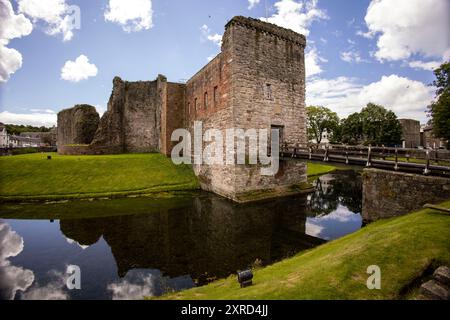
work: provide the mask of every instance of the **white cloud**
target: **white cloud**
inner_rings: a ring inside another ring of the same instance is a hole
[[[7,46],[12,39],[29,35],[33,29],[31,21],[26,18],[23,14],[16,15],[11,4],[8,0],[0,0],[0,83],[3,83],[7,81],[11,75],[21,68],[22,64],[22,56],[20,52],[15,49],[9,48]]]
[[[181,276],[174,278],[164,277],[160,270],[153,270],[133,269],[128,272],[125,277],[115,281],[107,286],[107,290],[111,293],[113,300],[141,300],[145,297],[157,296],[167,292],[172,292],[195,287],[194,282],[190,276]]]
[[[356,35],[369,39],[373,38],[373,34],[369,31],[368,32],[364,32],[360,30],[359,29],[356,33]]]
[[[74,34],[72,29],[79,28],[80,24],[81,15],[79,15],[78,8],[67,4],[65,0],[17,0],[19,12],[23,13],[29,17],[35,23],[43,22],[45,28],[45,32],[50,35],[55,35],[62,34],[63,38],[63,41],[67,41],[71,40]]]
[[[85,250],[91,246],[87,245],[82,245],[78,242],[72,239],[66,237],[66,242],[72,245],[75,245],[83,250]]]
[[[99,112],[99,114],[101,118],[106,111],[107,111],[107,107],[103,105],[95,105],[95,107],[98,114]]]
[[[293,0],[280,0],[274,4],[277,12],[268,18],[260,18],[260,19],[294,31],[307,36],[309,35],[309,27],[314,21],[322,19],[329,19],[325,12],[317,7],[318,0],[309,0],[304,2],[300,2]]]
[[[384,76],[378,81],[367,85],[362,85],[358,83],[357,79],[344,77],[332,79],[313,79],[307,83],[307,105],[321,105],[326,106],[338,113],[341,117],[345,117],[354,112],[358,112],[369,102],[380,104],[395,112],[399,118],[413,118],[425,122],[426,120],[426,108],[430,103],[434,96],[434,89],[420,82],[396,75]]]
[[[30,109],[31,112],[36,113],[40,113],[55,114],[55,111],[51,109],[41,109],[33,108],[35,109]]]
[[[88,79],[89,77],[93,77],[97,75],[98,70],[95,64],[89,63],[89,59],[85,55],[81,55],[74,61],[67,61],[61,70],[61,79],[73,82],[77,82]]]
[[[431,61],[427,62],[416,60],[415,61],[411,61],[410,60],[409,65],[411,68],[420,69],[431,71],[432,71],[439,67],[442,63],[441,61]]]
[[[449,22],[450,2],[446,0],[372,0],[368,8],[365,20],[369,31],[367,33],[359,32],[359,34],[368,37],[378,37],[377,42],[377,50],[374,55],[379,61],[388,60],[404,60],[409,58],[415,54],[421,54],[430,57],[443,57],[445,53],[450,47],[450,33]]]
[[[22,125],[42,126],[51,127],[57,124],[57,116],[55,113],[39,112],[32,113],[26,114],[13,113],[6,111],[2,111],[0,114],[0,122],[4,123]]]
[[[34,280],[34,273],[30,270],[12,265],[8,258],[14,257],[18,255],[23,251],[24,245],[23,238],[14,231],[13,231],[9,225],[1,221],[0,222],[0,300],[13,300],[18,291],[25,291],[31,286]]]
[[[315,224],[312,222],[307,221],[305,225],[305,233],[308,235],[315,237],[319,237],[323,231],[325,227]]]
[[[355,62],[356,63],[360,63],[364,61],[361,57],[359,52],[354,50],[347,50],[349,51],[344,51],[340,53],[340,56],[341,60],[342,60],[349,63]]]
[[[0,83],[5,82],[9,79],[10,75],[11,75],[21,68],[22,64],[22,56],[19,51],[6,47],[0,43]]]
[[[54,270],[49,270],[48,275],[51,279],[46,285],[40,286],[37,282],[20,296],[22,300],[69,300],[69,295],[67,291],[66,282],[68,277],[67,266],[64,273]]]
[[[123,30],[127,32],[135,32],[149,29],[153,27],[153,19],[152,0],[129,0],[125,1],[121,0],[109,0],[109,3],[104,14],[105,20],[111,22],[121,25]]]
[[[335,239],[343,236],[360,228],[362,220],[361,215],[355,213],[351,211],[346,207],[339,204],[336,210],[328,214],[321,215],[311,218],[307,218],[306,227],[306,233],[310,235],[328,240]],[[337,224],[341,226],[340,228],[336,228]]]
[[[312,48],[308,50],[305,54],[305,67],[306,77],[308,78],[319,74],[323,72],[323,70],[320,64],[322,62],[327,62],[327,60],[321,57],[318,53],[316,48],[312,47]]]
[[[249,4],[248,9],[250,10],[254,8],[254,7],[260,3],[260,0],[248,0]]]
[[[222,35],[215,33],[213,33],[207,25],[203,25],[200,29],[202,33],[203,38],[210,41],[214,43],[218,46],[220,47],[222,43]]]
[[[125,278],[110,284],[107,286],[107,290],[111,292],[113,300],[141,300],[145,297],[149,297],[154,296],[156,276],[150,273],[146,274],[142,271],[138,270],[133,270],[133,274],[136,274],[131,280],[129,276]]]
[[[20,299],[41,300],[55,300],[68,299],[69,297],[65,290],[66,286],[67,272],[64,274],[54,270],[49,271],[49,276],[53,279],[44,286],[39,286],[35,281],[35,276],[33,271],[20,267],[12,265],[9,258],[18,256],[24,250],[24,242],[21,236],[11,229],[9,225],[0,220],[0,300],[13,300],[18,293]]]

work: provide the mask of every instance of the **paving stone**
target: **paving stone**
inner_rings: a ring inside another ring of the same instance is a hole
[[[435,271],[433,276],[435,280],[436,280],[439,282],[448,286],[450,286],[450,268],[445,266],[441,266],[443,267],[440,267]]]
[[[435,300],[450,300],[450,291],[448,287],[442,284],[435,280],[430,280],[422,285],[421,288],[421,293],[426,297]]]

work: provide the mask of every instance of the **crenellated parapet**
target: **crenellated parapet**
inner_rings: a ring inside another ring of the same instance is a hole
[[[289,29],[284,28],[261,20],[240,16],[236,16],[229,21],[225,27],[226,31],[230,26],[237,25],[241,26],[258,31],[269,34],[283,40],[291,42],[295,44],[300,45],[304,47],[306,46],[306,37]]]

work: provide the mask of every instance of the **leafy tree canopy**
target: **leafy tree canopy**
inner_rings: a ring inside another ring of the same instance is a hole
[[[337,114],[329,109],[325,107],[319,106],[310,106],[306,108],[306,110],[308,119],[307,124],[308,136],[310,140],[315,139],[317,143],[321,143],[323,132],[328,131],[331,135],[339,125],[339,118]]]
[[[433,72],[435,73],[436,79],[432,84],[437,88],[436,93],[436,100],[429,107],[429,114],[431,117],[431,123],[433,127],[433,134],[437,137],[445,140],[450,141],[450,62],[446,62]]]
[[[340,130],[341,134],[341,142],[349,144],[356,144],[360,143],[376,145],[396,145],[400,144],[402,137],[402,127],[394,112],[388,110],[382,106],[370,103],[359,113],[353,113],[341,122],[341,126]]]
[[[9,124],[5,124],[6,131],[10,134],[15,135],[20,135],[20,133],[27,132],[48,132],[52,129],[51,128],[43,127],[45,126],[38,127],[27,125],[19,125]]]
[[[402,138],[402,127],[395,114],[395,113],[379,105],[370,103],[361,111],[362,127],[363,133],[366,144],[379,145],[395,145],[400,143]]]

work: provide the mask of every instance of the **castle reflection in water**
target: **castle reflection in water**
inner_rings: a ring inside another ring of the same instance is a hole
[[[59,280],[60,298],[138,298],[144,295],[159,295],[169,291],[185,289],[197,285],[202,285],[219,278],[227,277],[239,270],[257,265],[267,265],[361,228],[361,185],[359,175],[353,172],[342,172],[324,176],[315,182],[315,192],[307,195],[249,204],[238,204],[212,194],[202,192],[185,194],[156,200],[142,198],[87,202],[73,202],[41,206],[2,208],[1,229],[10,231],[0,233],[2,243],[7,243],[9,239],[17,247],[8,251],[16,253],[1,256],[7,262],[0,265],[0,291],[3,298],[33,298],[31,292],[43,294],[55,281],[55,274],[63,275],[68,264],[80,265],[83,275],[83,289],[77,292],[67,292]],[[31,212],[47,219],[56,218],[54,222],[26,219]],[[81,212],[92,219],[63,219],[58,222],[60,216],[75,217]],[[14,272],[28,278],[14,280],[8,273]],[[24,220],[8,220],[12,216],[20,216]],[[21,288],[13,283],[26,283]]]

